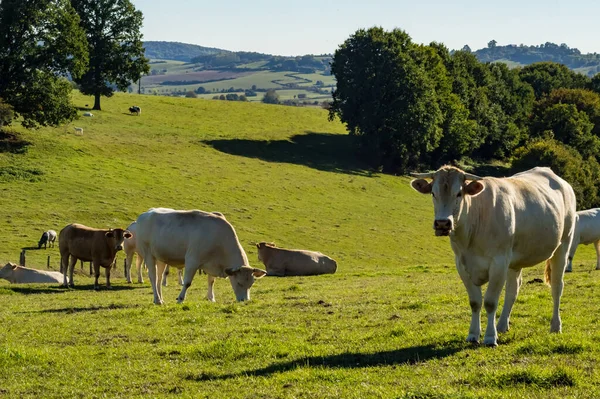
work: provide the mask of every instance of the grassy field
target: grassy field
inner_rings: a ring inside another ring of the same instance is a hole
[[[326,110],[154,96],[116,95],[102,101],[103,110],[59,128],[21,132],[30,144],[25,153],[0,153],[0,228],[2,232],[0,260],[17,262],[20,249],[35,246],[43,230],[77,222],[97,227],[124,227],[151,206],[222,211],[235,228],[253,266],[258,266],[255,242],[274,241],[280,246],[318,250],[335,258],[340,266],[336,275],[290,278],[264,277],[252,287],[252,302],[236,303],[227,279],[216,283],[217,304],[205,301],[206,280],[197,275],[183,305],[174,303],[179,290],[172,280],[165,293],[166,306],[154,306],[150,284],[127,284],[122,274],[122,253],[112,280],[114,289],[95,292],[85,269],[75,276],[76,289],[67,290],[54,285],[13,285],[0,281],[0,322],[4,332],[0,337],[0,396],[47,398],[153,397],[214,398],[549,398],[590,398],[600,396],[600,335],[596,291],[600,291],[600,273],[592,271],[595,261],[591,247],[578,250],[573,273],[567,275],[562,307],[563,335],[550,335],[551,301],[549,288],[533,280],[542,277],[542,264],[524,271],[524,282],[511,319],[511,331],[501,335],[496,350],[464,344],[471,318],[467,296],[454,268],[448,239],[433,237],[431,200],[409,188],[409,178],[370,173],[352,154],[352,140],[338,122],[328,122]],[[58,248],[27,251],[27,265],[44,268],[49,254],[53,270],[58,268]],[[126,109],[133,103],[142,106],[142,116],[130,116]],[[92,103],[92,99],[78,95],[73,99],[79,107]],[[74,125],[84,129],[83,136],[74,135]]]

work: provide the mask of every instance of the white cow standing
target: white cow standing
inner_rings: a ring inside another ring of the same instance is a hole
[[[432,195],[435,215],[433,226],[436,236],[449,236],[458,272],[466,288],[470,302],[472,317],[467,342],[479,343],[481,330],[480,313],[482,302],[487,314],[487,326],[484,337],[484,345],[497,346],[497,332],[508,332],[510,315],[522,281],[521,270],[546,260],[545,279],[551,286],[554,306],[550,332],[561,332],[561,322],[559,309],[563,286],[563,276],[572,239],[575,231],[576,201],[572,187],[548,168],[536,168],[505,178],[477,177],[452,166],[445,166],[434,172],[413,175],[420,178],[412,181],[411,186],[420,193]],[[495,318],[499,299],[503,286],[506,285],[504,306],[496,329]],[[483,299],[481,286],[489,281],[487,290]]]
[[[137,217],[137,246],[147,265],[149,277],[153,290],[155,304],[163,304],[161,281],[166,264],[180,268],[184,266],[184,284],[181,292],[177,299],[180,304],[185,300],[187,290],[190,286],[194,275],[200,268],[208,274],[208,299],[214,300],[213,284],[216,277],[228,277],[238,301],[249,300],[251,287],[256,279],[267,275],[264,270],[250,267],[247,257],[239,241],[233,226],[222,216],[218,214],[194,210],[185,211],[162,208],[153,208]]]
[[[126,256],[125,268],[126,270],[126,278],[128,283],[132,283],[131,276],[131,268],[134,254],[136,254],[136,266],[138,279],[138,283],[143,283],[142,265],[144,260],[142,256],[137,249],[136,240],[136,234],[137,224],[135,221],[126,228],[133,236],[124,240],[123,248]],[[169,266],[167,265],[164,272],[162,285],[167,287],[167,277],[169,273]],[[178,275],[179,285],[183,285],[182,272],[178,268]]]
[[[597,259],[596,270],[600,270],[600,208],[592,208],[594,209],[585,210],[577,212],[577,218],[575,232],[572,243],[566,272],[572,272],[572,260],[579,244],[589,245],[593,243],[596,251]]]

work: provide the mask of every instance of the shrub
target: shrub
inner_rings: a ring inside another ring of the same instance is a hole
[[[14,118],[14,114],[13,107],[9,104],[5,103],[0,97],[0,130],[3,126],[8,125],[10,125],[12,121]]]
[[[600,166],[594,157],[584,159],[576,150],[553,139],[537,139],[516,151],[512,165],[514,174],[538,166],[548,166],[557,174],[570,183],[574,190],[577,200],[577,206],[578,210],[596,207],[600,205],[600,201],[598,196],[600,184]]]

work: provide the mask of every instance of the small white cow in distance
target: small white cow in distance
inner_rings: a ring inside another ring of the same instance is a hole
[[[53,230],[49,230],[45,232],[44,231],[38,243],[38,249],[41,249],[42,244],[46,250],[48,244],[50,247],[54,247],[57,236],[57,232]]]
[[[337,268],[337,264],[335,260],[319,252],[303,250],[278,248],[272,243],[261,242],[256,244],[258,251],[258,259],[265,265],[268,276],[301,276],[327,274],[332,274],[336,272]]]
[[[124,240],[123,247],[126,257],[126,278],[128,283],[132,283],[131,276],[131,267],[134,254],[136,254],[136,266],[138,279],[138,283],[144,283],[142,270],[143,258],[137,249],[136,240],[136,234],[137,224],[135,221],[126,228],[132,235],[131,237]],[[163,286],[167,286],[167,277],[169,273],[169,267],[167,264],[163,277]],[[178,275],[179,285],[183,285],[182,271],[178,269]]]
[[[208,300],[214,300],[213,286],[216,277],[229,278],[237,300],[242,301],[250,299],[250,289],[255,280],[266,275],[266,271],[250,267],[246,254],[240,243],[233,227],[222,215],[196,210],[177,210],[162,208],[153,208],[137,217],[137,246],[145,261],[154,295],[154,304],[163,304],[161,280],[166,264],[180,268],[184,266],[184,285],[177,299],[179,303],[183,302],[196,272],[201,269],[208,274]]]
[[[579,244],[589,245],[593,243],[597,254],[597,259],[596,270],[600,270],[600,208],[592,208],[594,209],[585,210],[577,212],[575,232],[569,255],[569,259],[566,271],[571,273],[572,269],[572,260]]]
[[[545,281],[552,286],[553,310],[550,332],[561,333],[560,303],[563,287],[563,277],[575,229],[576,217],[576,199],[572,187],[549,168],[537,167],[506,178],[479,177],[450,166],[445,166],[434,172],[414,174],[418,179],[411,181],[411,186],[420,193],[432,195],[434,210],[433,228],[436,236],[449,236],[450,245],[455,255],[456,268],[468,294],[472,315],[467,342],[479,343],[481,331],[480,311],[483,305],[487,314],[487,324],[483,344],[491,346],[497,346],[497,332],[505,332],[509,329],[510,315],[522,282],[522,269],[546,261]],[[505,285],[504,306],[496,327],[496,313],[501,292]],[[486,282],[488,286],[484,297],[481,288]]]
[[[0,278],[5,279],[12,283],[20,284],[25,283],[63,283],[63,276],[61,272],[46,271],[28,268],[11,263],[7,263],[0,271]]]

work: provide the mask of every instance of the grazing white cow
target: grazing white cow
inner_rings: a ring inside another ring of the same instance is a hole
[[[194,275],[200,268],[208,274],[208,299],[214,301],[213,285],[216,277],[228,277],[238,301],[250,300],[250,288],[256,279],[262,277],[267,273],[263,270],[250,267],[246,254],[239,241],[233,226],[222,216],[218,214],[194,210],[177,210],[162,208],[153,208],[139,216],[137,220],[137,246],[147,265],[149,277],[153,290],[155,304],[163,304],[161,281],[164,268],[167,264],[178,267],[184,267],[184,282],[182,290],[177,299],[179,303],[183,302]]]
[[[137,224],[135,221],[126,228],[132,235],[131,237],[124,240],[123,247],[126,257],[126,278],[128,283],[132,283],[131,276],[131,267],[134,254],[136,254],[136,266],[138,279],[138,283],[144,283],[142,271],[143,258],[137,249],[136,240],[136,234]],[[169,266],[166,266],[163,278],[163,286],[167,286],[167,277],[169,273]],[[179,285],[183,285],[182,272],[179,268],[178,273]]]
[[[585,210],[577,212],[577,218],[574,237],[572,243],[566,272],[572,272],[572,260],[579,244],[589,245],[593,243],[596,251],[597,259],[596,270],[600,270],[600,208],[592,208],[594,209]]]
[[[44,231],[38,243],[38,249],[41,249],[42,244],[46,250],[48,244],[50,247],[54,247],[57,236],[57,232],[53,230]]]
[[[554,308],[551,324],[551,332],[561,332],[559,309],[563,286],[563,276],[575,227],[576,211],[576,201],[572,187],[548,168],[536,168],[505,178],[477,177],[452,166],[444,166],[435,172],[412,175],[420,178],[412,181],[411,186],[420,193],[432,195],[435,215],[433,226],[436,236],[449,236],[458,272],[467,290],[472,311],[472,317],[467,342],[478,343],[481,334],[480,315],[482,300],[487,314],[487,326],[484,338],[484,345],[497,346],[497,331],[506,332],[509,328],[509,318],[521,284],[521,269],[546,261],[545,276],[547,283],[551,284]],[[496,328],[495,319],[500,293],[506,283],[504,306]],[[483,299],[481,286],[489,281],[487,290]],[[433,179],[430,183],[426,178]]]
[[[46,271],[28,268],[11,263],[7,263],[0,271],[0,278],[8,280],[11,283],[63,283],[63,276],[61,272]]]

